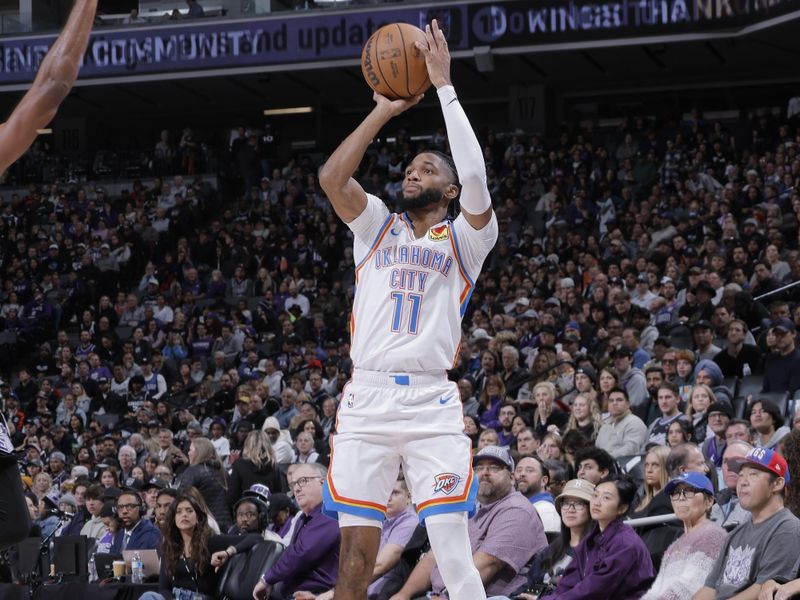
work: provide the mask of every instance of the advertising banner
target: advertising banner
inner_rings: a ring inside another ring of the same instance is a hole
[[[434,7],[412,7],[401,4],[378,4],[367,10],[329,12],[281,13],[257,19],[200,21],[124,29],[98,29],[92,34],[78,81],[110,79],[134,80],[160,74],[194,73],[201,77],[208,71],[274,68],[290,69],[299,64],[323,67],[329,61],[356,61],[366,40],[378,27],[391,22],[406,22],[421,26],[436,17],[445,28],[451,51],[467,50],[477,46],[489,46],[506,51],[539,45],[599,42],[654,36],[681,36],[689,33],[726,32],[732,35],[744,26],[800,12],[800,0],[617,0],[598,2],[583,0],[516,0],[508,1],[440,4]],[[0,38],[0,87],[20,86],[31,81],[55,37],[51,36]]]

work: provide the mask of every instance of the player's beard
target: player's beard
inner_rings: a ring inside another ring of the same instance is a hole
[[[423,189],[414,197],[408,198],[401,194],[398,201],[398,205],[401,211],[413,211],[422,209],[434,204],[441,202],[443,198],[443,193],[437,190],[431,189]]]

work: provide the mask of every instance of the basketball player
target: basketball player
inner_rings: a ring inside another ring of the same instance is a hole
[[[466,519],[474,509],[477,486],[471,467],[470,439],[464,434],[458,388],[445,376],[456,357],[461,336],[461,321],[480,269],[497,238],[497,221],[491,206],[481,148],[450,81],[450,57],[445,38],[435,19],[426,29],[427,44],[418,44],[439,97],[453,157],[430,151],[417,155],[405,169],[400,213],[390,213],[378,198],[367,194],[352,177],[372,140],[389,120],[416,104],[421,98],[391,101],[375,94],[376,107],[333,154],[320,172],[320,181],[337,214],[353,232],[357,288],[351,320],[353,377],[343,392],[336,433],[331,441],[331,465],[323,491],[326,514],[338,514],[342,539],[339,577],[334,596],[338,600],[364,600],[372,575],[388,498],[401,465],[421,521],[425,524],[436,561],[452,600],[479,600],[487,598],[471,552]],[[448,206],[458,199],[462,213],[453,221],[447,220]]]
[[[5,123],[0,124],[0,172],[4,171],[24,153],[37,136],[37,130],[43,128],[53,119],[60,104],[67,95],[76,80],[81,59],[86,50],[96,10],[97,0],[77,0],[63,31],[43,60],[32,85]],[[13,545],[26,537],[30,526],[16,458],[2,407],[0,423],[0,549]]]

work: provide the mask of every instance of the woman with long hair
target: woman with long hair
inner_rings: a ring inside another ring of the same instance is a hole
[[[177,478],[178,487],[189,486],[197,488],[211,511],[219,526],[221,531],[227,530],[232,523],[231,514],[227,500],[227,478],[220,459],[211,441],[202,437],[197,437],[192,440],[188,451],[189,465]]]
[[[571,413],[565,429],[565,433],[571,430],[578,430],[588,439],[593,442],[596,438],[602,424],[602,420],[599,408],[595,400],[583,393],[580,393],[573,399]]]
[[[704,384],[695,384],[690,393],[686,408],[686,415],[692,425],[694,432],[694,441],[699,445],[704,442],[708,434],[708,407],[717,400],[716,396],[710,387]]]
[[[112,466],[108,466],[100,471],[99,477],[100,481],[104,488],[111,488],[109,487],[119,488],[120,484],[118,471]]]
[[[534,600],[549,590],[554,589],[574,555],[574,550],[592,525],[590,513],[590,503],[595,486],[587,480],[575,479],[566,483],[564,490],[555,500],[555,506],[561,517],[561,532],[547,547],[534,557],[528,572],[528,579],[524,588],[517,591],[512,597],[522,600]]]
[[[693,430],[692,424],[685,420],[676,420],[670,424],[667,430],[666,442],[668,447],[673,448],[681,444],[689,442],[692,440]]]
[[[159,580],[159,589],[168,592],[168,597],[209,600],[217,595],[222,565],[236,553],[246,551],[263,539],[257,533],[244,536],[215,535],[209,524],[210,512],[200,493],[192,486],[181,490],[167,512],[165,525],[162,530],[161,561]],[[141,596],[142,600],[164,599],[165,595],[148,592]]]
[[[483,390],[480,394],[479,399],[479,414],[481,426],[485,428],[489,428],[500,429],[499,416],[499,407],[505,399],[505,385],[501,377],[497,375],[488,375]]]
[[[228,505],[232,507],[234,503],[240,499],[242,493],[247,490],[254,484],[258,483],[266,485],[272,493],[284,493],[289,490],[285,477],[278,466],[273,447],[267,434],[260,430],[254,430],[247,435],[241,457],[235,461],[231,471],[227,494]]]
[[[668,456],[670,452],[670,448],[666,446],[655,446],[645,453],[644,462],[644,480],[642,486],[641,500],[630,518],[636,518],[672,512],[668,499],[665,495],[657,496],[668,482],[668,474],[666,465]],[[657,511],[663,508],[662,513]]]
[[[599,392],[598,397],[598,402],[601,413],[601,416],[604,420],[608,415],[608,395],[613,388],[618,388],[620,384],[619,376],[613,368],[607,367],[601,370],[598,379]]]
[[[37,497],[37,502],[40,501],[49,494],[53,486],[52,479],[49,473],[44,472],[40,472],[33,477],[32,492]]]

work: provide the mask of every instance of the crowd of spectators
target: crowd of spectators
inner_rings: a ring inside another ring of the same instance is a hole
[[[675,125],[631,119],[612,132],[566,131],[556,139],[522,135],[482,135],[489,185],[501,233],[465,311],[462,343],[450,377],[459,384],[466,432],[474,443],[481,509],[471,522],[476,564],[491,595],[553,594],[558,598],[641,597],[677,598],[730,596],[750,586],[796,579],[798,565],[774,560],[751,526],[773,516],[774,536],[794,536],[777,551],[796,558],[800,471],[793,397],[800,388],[800,352],[796,347],[800,288],[780,289],[800,277],[800,134],[785,124],[760,118],[747,139],[733,138],[724,124],[695,117]],[[283,158],[244,131],[231,150],[246,190],[232,201],[196,175],[157,178],[111,198],[99,187],[74,184],[31,189],[0,212],[2,248],[3,410],[17,448],[36,534],[82,532],[97,539],[99,551],[160,547],[177,488],[199,490],[188,502],[212,516],[216,533],[258,532],[289,547],[263,581],[273,593],[326,597],[337,578],[333,549],[337,535],[319,509],[338,400],[352,371],[347,325],[354,289],[352,235],[333,213],[316,180],[317,165],[306,156]],[[389,542],[371,597],[415,598],[427,590],[446,598],[431,555],[418,562],[425,534],[407,526]],[[392,202],[410,157],[424,148],[448,149],[443,130],[416,144],[401,130],[393,144],[376,142],[356,175],[366,190]],[[684,548],[698,551],[691,591],[669,589],[659,569],[683,570]],[[684,528],[657,525],[631,530],[624,516],[656,516],[675,511]],[[401,498],[386,527],[410,512],[408,491],[400,484],[392,494]],[[580,576],[601,562],[607,570],[593,579]],[[58,508],[77,515],[65,525],[53,511]]]

